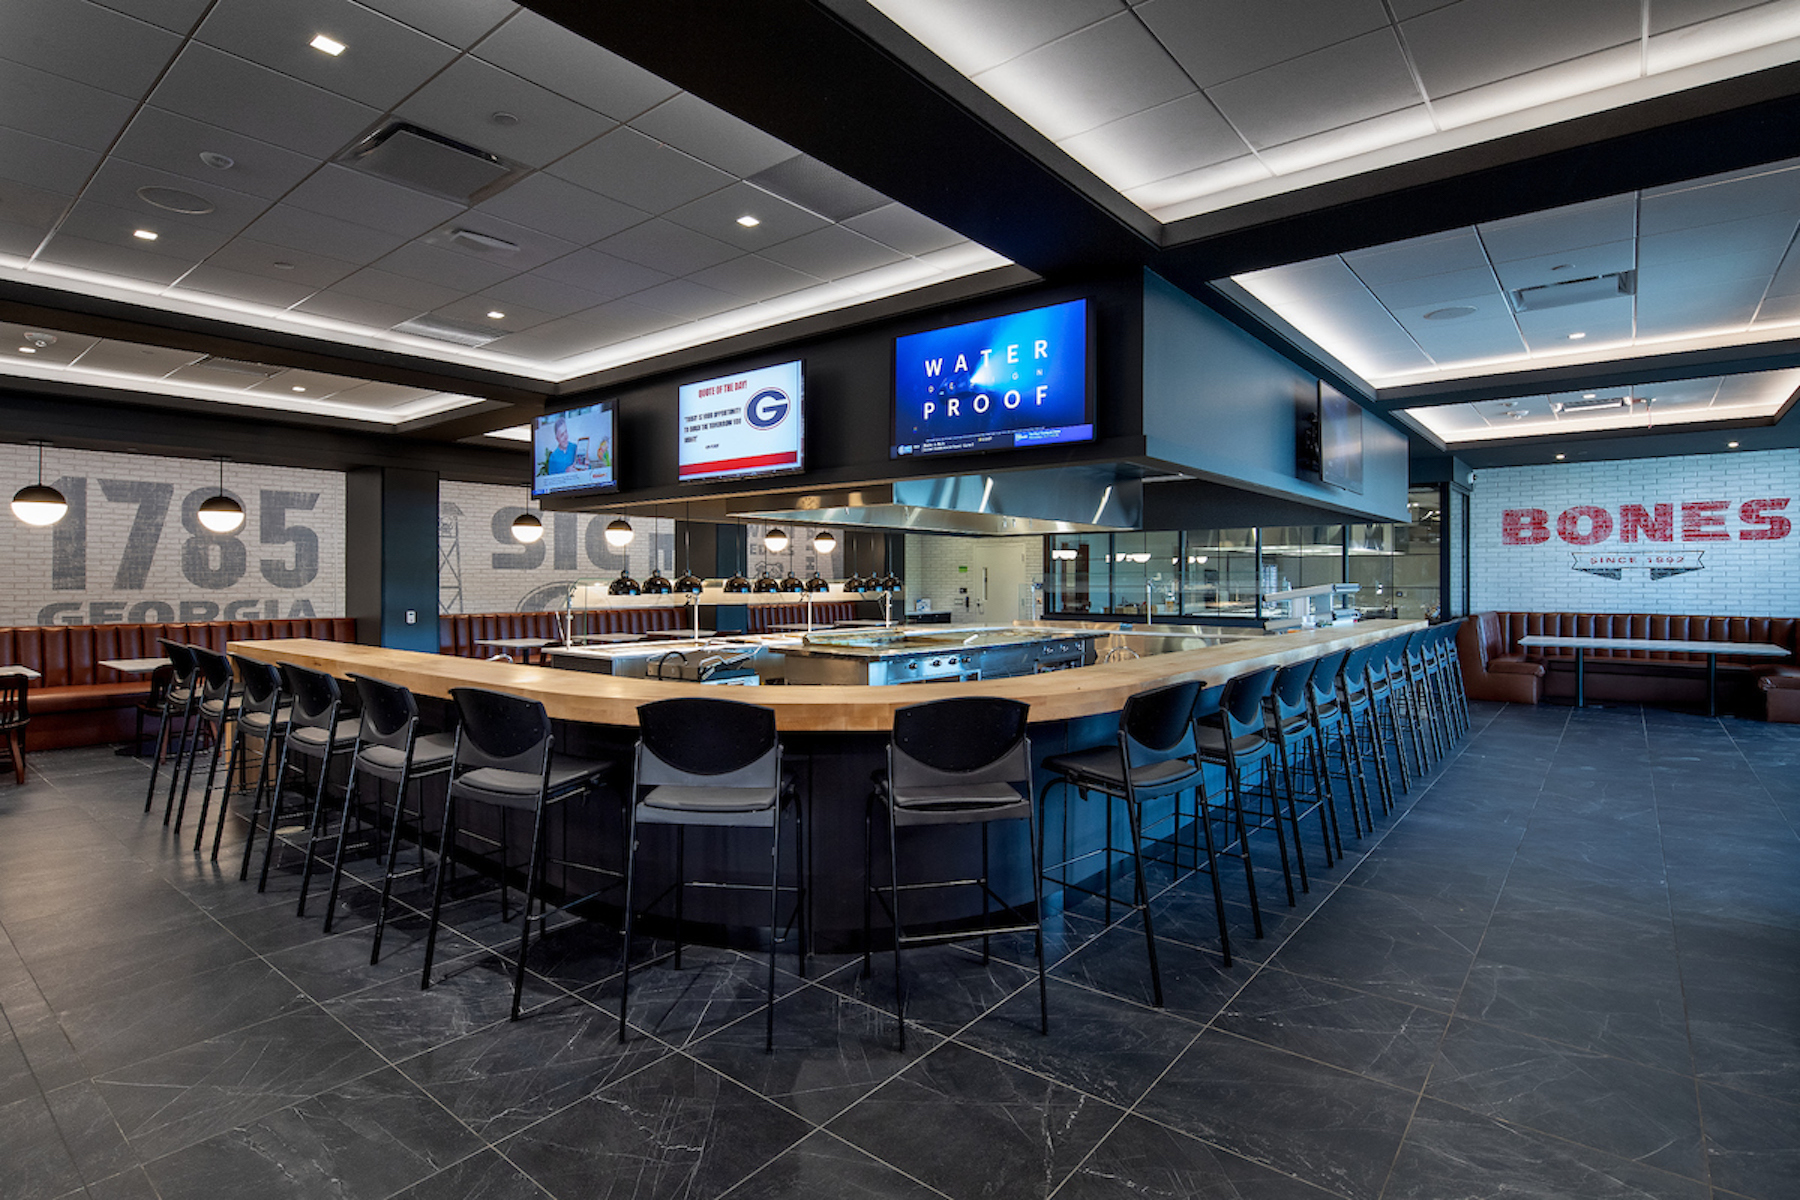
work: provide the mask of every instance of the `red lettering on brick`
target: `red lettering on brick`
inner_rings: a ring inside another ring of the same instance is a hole
[[[1709,501],[1685,502],[1681,505],[1682,513],[1682,532],[1684,541],[1729,541],[1731,536],[1725,528],[1724,512],[1729,508],[1729,502],[1722,500]]]
[[[1788,497],[1745,501],[1740,507],[1739,514],[1741,522],[1748,526],[1767,526],[1760,528],[1747,528],[1740,530],[1739,539],[1745,541],[1782,540],[1792,532],[1792,522],[1786,517],[1772,514],[1768,511],[1785,509],[1789,503]]]
[[[1673,542],[1674,538],[1674,506],[1670,503],[1659,503],[1654,506],[1654,518],[1643,505],[1627,504],[1620,507],[1620,541],[1628,543],[1638,542],[1641,534],[1645,541]]]
[[[1548,542],[1550,535],[1548,514],[1544,509],[1505,509],[1502,520],[1502,542],[1506,545],[1533,545]]]
[[[1604,508],[1591,505],[1576,505],[1560,514],[1557,523],[1557,534],[1565,541],[1574,545],[1593,545],[1606,540],[1613,532],[1613,523],[1610,513]],[[1585,535],[1580,528],[1583,517],[1591,523]]]

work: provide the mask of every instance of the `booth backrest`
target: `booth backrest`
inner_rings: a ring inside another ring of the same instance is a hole
[[[440,653],[470,657],[491,657],[501,651],[476,644],[483,639],[530,638],[558,639],[561,635],[555,612],[503,612],[476,614],[440,614],[439,619]],[[591,609],[576,613],[577,631],[591,633],[639,632],[679,629],[692,622],[685,606]]]
[[[298,618],[285,620],[221,621],[198,623],[158,623],[0,627],[0,663],[30,667],[42,673],[42,681],[32,683],[34,689],[121,682],[118,673],[96,666],[100,660],[155,657],[161,655],[158,638],[199,645],[222,653],[229,641],[287,638],[310,638],[335,641],[354,641],[355,620],[347,618]]]
[[[808,620],[806,603],[774,603],[747,606],[747,633],[779,632],[774,627],[781,625],[802,625]],[[857,611],[857,603],[853,601],[829,601],[813,604],[811,620],[815,626],[829,626],[837,622],[855,619]]]
[[[1800,620],[1789,618],[1634,614],[1536,613],[1502,611],[1478,614],[1487,659],[1504,654],[1522,654],[1531,660],[1573,658],[1574,649],[1519,647],[1519,638],[1532,635],[1599,637],[1717,642],[1761,642],[1799,651]],[[1591,649],[1585,652],[1591,658],[1643,659],[1704,664],[1706,655],[1697,653],[1632,650]],[[1721,664],[1760,665],[1768,660],[1720,655]]]

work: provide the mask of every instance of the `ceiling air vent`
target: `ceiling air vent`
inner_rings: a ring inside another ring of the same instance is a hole
[[[222,373],[266,379],[271,378],[282,372],[284,368],[248,361],[207,355],[190,365]]]
[[[1648,402],[1632,396],[1616,396],[1555,402],[1551,404],[1553,411],[1559,414],[1568,413],[1586,413],[1614,409],[1628,408],[1634,404]]]
[[[887,204],[887,197],[803,153],[747,178],[746,182],[834,222],[840,222]]]
[[[469,325],[429,315],[422,315],[393,327],[395,331],[471,347],[482,346],[504,335],[506,331]]]
[[[522,165],[407,122],[391,120],[338,156],[337,162],[414,189],[467,204],[486,198],[526,171]]]
[[[1636,294],[1636,270],[1619,272],[1511,290],[1511,295],[1515,311],[1522,312],[1547,310]]]

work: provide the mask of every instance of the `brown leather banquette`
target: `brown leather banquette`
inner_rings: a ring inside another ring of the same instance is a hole
[[[1800,619],[1693,615],[1485,612],[1467,617],[1458,633],[1458,646],[1466,687],[1471,698],[1535,704],[1545,697],[1574,697],[1574,649],[1521,647],[1518,640],[1529,635],[1578,636],[1717,642],[1759,642],[1783,646],[1793,655],[1800,646]],[[1599,649],[1585,651],[1585,693],[1589,699],[1655,703],[1705,704],[1707,656],[1702,653]],[[1756,714],[1772,721],[1800,721],[1800,658],[1772,659],[1720,654],[1718,661],[1721,708]]]
[[[503,612],[471,614],[441,614],[438,619],[440,653],[487,659],[500,652],[494,648],[478,645],[484,639],[525,638],[557,639],[561,636],[555,612]],[[619,633],[678,630],[692,622],[687,609],[679,606],[660,607],[592,609],[576,614],[579,633]]]
[[[42,679],[31,682],[28,695],[31,717],[26,740],[31,751],[126,741],[135,735],[135,701],[149,691],[148,675],[126,675],[97,665],[101,660],[160,657],[158,637],[223,651],[228,641],[294,637],[353,642],[356,622],[347,618],[301,618],[278,620],[0,627],[0,662],[30,667],[42,673]]]

